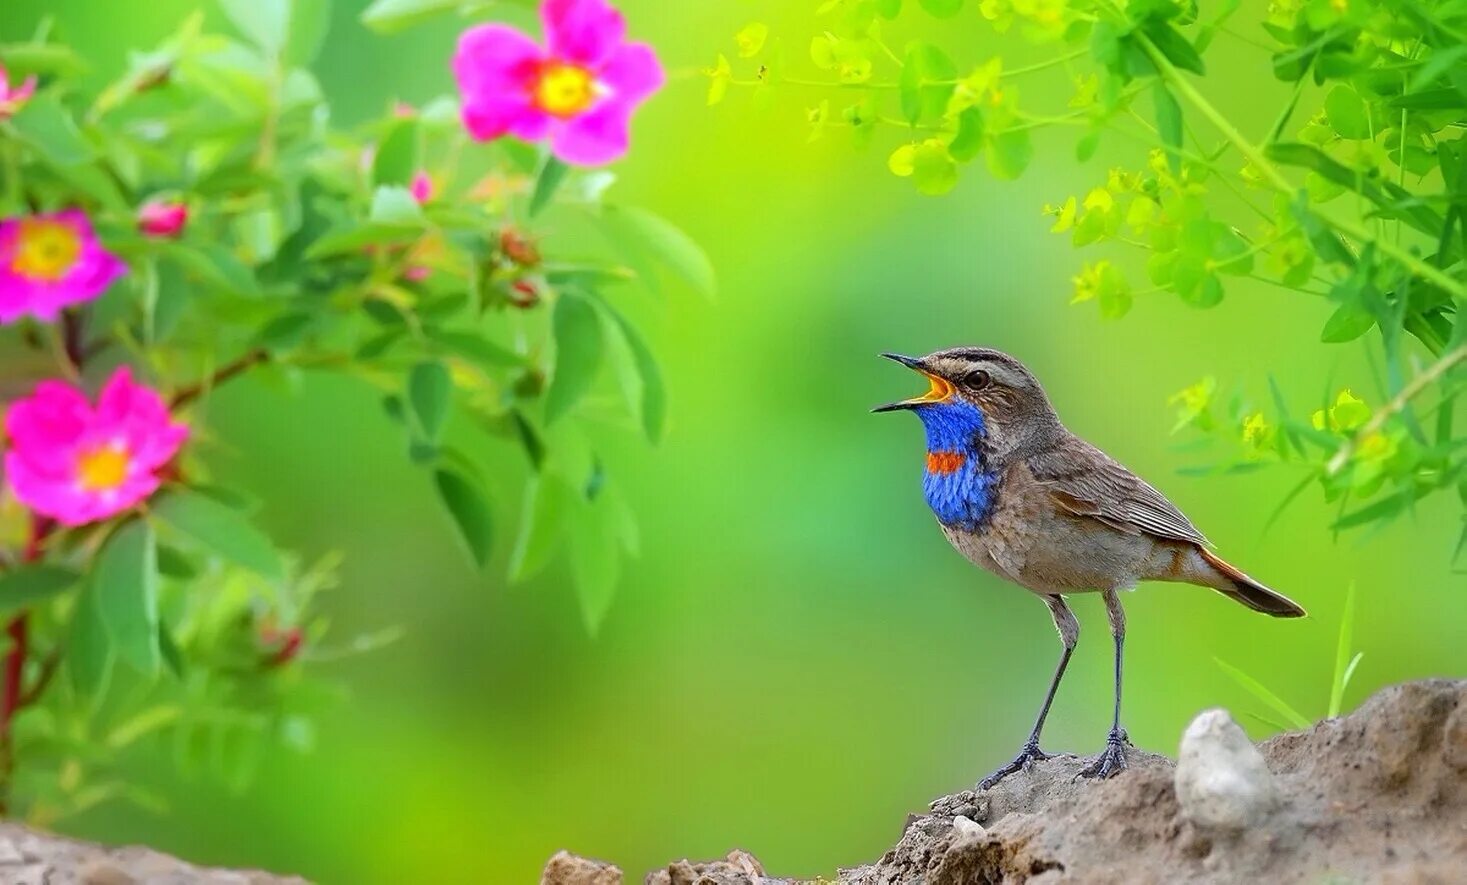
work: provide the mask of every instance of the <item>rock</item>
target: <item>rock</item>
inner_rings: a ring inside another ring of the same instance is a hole
[[[623,885],[624,879],[622,871],[612,864],[578,856],[563,850],[553,856],[545,867],[540,881],[541,885]]]
[[[278,877],[262,872],[199,867],[174,857],[143,847],[110,847],[52,835],[16,823],[0,822],[0,885],[170,885],[305,885],[305,880],[293,877]]]
[[[1199,827],[1231,830],[1240,830],[1260,822],[1279,800],[1278,788],[1260,752],[1225,710],[1213,709],[1198,715],[1183,734],[1175,776],[1175,793],[1184,817]]]
[[[1447,764],[1458,771],[1467,772],[1467,704],[1460,704],[1448,718],[1444,731],[1442,755]]]
[[[1194,720],[1182,742],[1180,763],[1128,747],[1126,771],[1104,782],[1076,779],[1092,759],[1062,754],[1042,760],[985,791],[964,790],[932,801],[927,811],[908,816],[898,842],[873,863],[839,871],[840,885],[1215,885],[1339,881],[1421,885],[1458,885],[1467,869],[1467,682],[1438,679],[1405,684],[1378,692],[1353,713],[1252,745],[1224,711],[1208,711]],[[647,885],[794,885],[794,881],[768,877],[752,856],[736,851],[724,860],[705,863],[677,862],[646,877]]]
[[[750,852],[734,849],[722,860],[695,863],[684,859],[647,875],[645,885],[782,885],[790,880],[768,878],[760,862]]]
[[[966,836],[982,836],[986,834],[985,829],[979,824],[965,816],[958,815],[953,818],[952,825],[954,829],[959,835]]]

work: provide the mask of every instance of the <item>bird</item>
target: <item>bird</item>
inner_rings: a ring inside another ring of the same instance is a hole
[[[1122,668],[1126,621],[1119,593],[1144,581],[1177,582],[1212,589],[1257,612],[1287,619],[1306,615],[1304,608],[1220,558],[1190,520],[1164,494],[1063,425],[1039,379],[1018,359],[992,348],[967,346],[941,350],[919,358],[892,353],[880,354],[924,375],[930,388],[920,396],[876,407],[873,412],[913,411],[924,425],[927,449],[922,485],[925,499],[950,544],[969,561],[1037,595],[1047,606],[1062,643],[1061,655],[1031,733],[1014,759],[981,780],[981,790],[1050,756],[1040,748],[1041,732],[1079,637],[1080,626],[1065,597],[1091,591],[1102,595],[1114,643],[1114,707],[1105,749],[1076,776],[1104,780],[1124,770],[1129,739],[1121,724]]]

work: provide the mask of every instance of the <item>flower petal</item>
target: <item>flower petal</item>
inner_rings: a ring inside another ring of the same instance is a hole
[[[534,82],[544,58],[544,52],[530,37],[511,27],[499,24],[485,24],[470,29],[461,37],[453,61],[453,71],[463,97],[462,116],[466,128],[475,139],[488,141],[509,134],[529,140],[543,137],[550,124],[548,117],[534,105],[532,93]]]
[[[656,92],[665,82],[664,71],[652,47],[642,43],[633,43],[620,46],[609,56],[598,72],[598,79],[619,99],[631,102],[640,102]]]
[[[626,153],[629,145],[629,122],[633,107],[632,103],[613,99],[580,116],[568,120],[553,136],[551,148],[553,154],[566,163],[581,166],[593,166],[611,162]]]
[[[589,67],[597,67],[622,44],[625,34],[625,21],[622,15],[605,0],[543,0],[541,14],[550,54],[557,59],[573,62]]]

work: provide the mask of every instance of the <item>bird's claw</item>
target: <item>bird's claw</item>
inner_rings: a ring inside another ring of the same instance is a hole
[[[1113,730],[1108,737],[1106,747],[1093,763],[1075,775],[1075,779],[1084,778],[1102,780],[1112,777],[1127,768],[1126,747],[1130,745],[1129,737],[1124,730]]]
[[[981,791],[987,790],[994,786],[1005,777],[1016,772],[1029,770],[1035,761],[1040,761],[1050,758],[1049,754],[1041,750],[1036,739],[1031,738],[1021,749],[1016,757],[1011,761],[993,772],[981,780],[977,789]]]

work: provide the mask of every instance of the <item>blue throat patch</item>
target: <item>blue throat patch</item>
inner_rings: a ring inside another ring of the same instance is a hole
[[[949,402],[925,404],[914,409],[926,430],[928,454],[923,480],[923,489],[928,505],[943,525],[977,532],[992,511],[996,496],[997,475],[989,471],[981,447],[986,430],[983,412],[971,403],[957,399]]]

